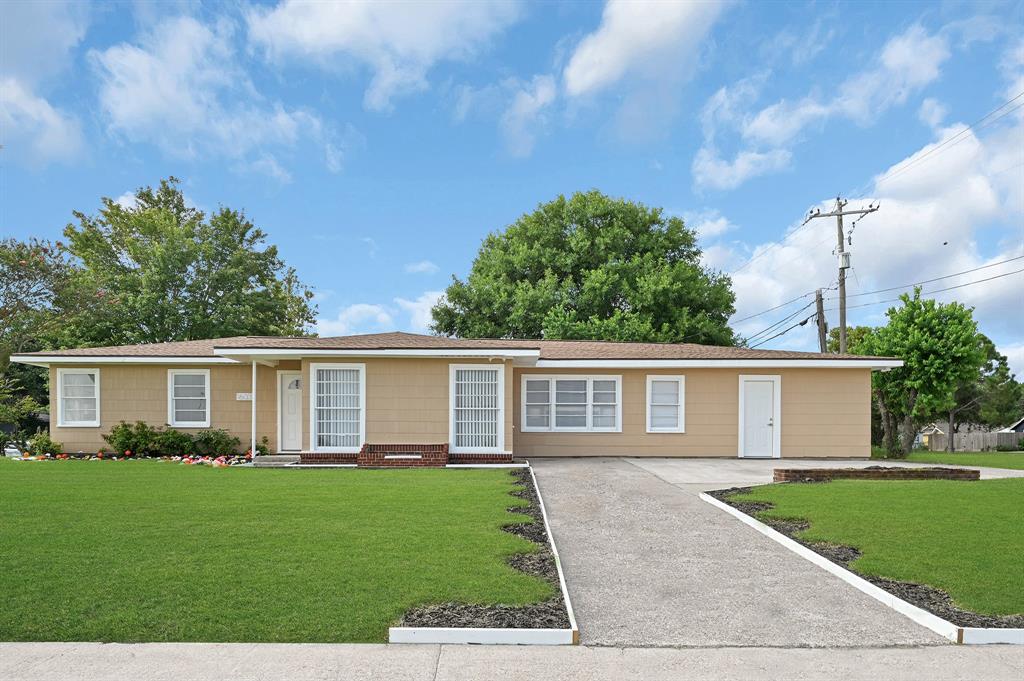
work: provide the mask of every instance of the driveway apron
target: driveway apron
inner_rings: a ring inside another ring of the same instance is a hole
[[[560,555],[584,645],[713,647],[728,646],[809,647],[845,647],[942,644],[948,641],[893,611],[697,497],[699,492],[716,486],[671,484],[626,460],[617,458],[532,459]]]

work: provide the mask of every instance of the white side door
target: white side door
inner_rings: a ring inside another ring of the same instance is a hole
[[[280,372],[278,376],[279,406],[279,451],[300,451],[302,446],[302,395],[301,372]]]
[[[780,454],[781,429],[780,416],[780,377],[768,375],[749,375],[740,377],[739,418],[739,456],[743,458],[778,458]]]

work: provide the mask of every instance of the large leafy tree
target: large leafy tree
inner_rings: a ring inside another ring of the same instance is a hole
[[[951,406],[936,416],[944,417],[948,424],[947,450],[954,451],[954,439],[962,424],[969,423],[992,427],[1002,426],[1019,419],[1022,388],[1011,371],[1006,357],[1000,354],[990,339],[982,334],[978,334],[977,339],[985,359],[975,374],[957,385]]]
[[[695,235],[679,218],[665,216],[660,209],[590,191],[545,203],[503,230],[486,236],[466,281],[454,278],[443,299],[432,309],[434,332],[463,337],[504,337],[676,342],[691,342],[724,345],[733,344],[736,337],[726,321],[734,311],[734,298],[729,277],[702,266]]]
[[[104,304],[64,326],[60,344],[125,344],[209,338],[237,335],[303,335],[316,318],[310,290],[300,282],[294,270],[283,263],[274,245],[265,245],[266,234],[239,212],[222,206],[208,218],[198,209],[188,206],[175,177],[162,181],[158,188],[144,187],[135,192],[135,205],[125,207],[105,197],[97,216],[75,212],[79,224],[66,227],[67,251],[80,266],[74,274],[74,285],[93,292]]]
[[[958,303],[941,304],[929,299],[921,299],[919,287],[912,296],[901,295],[902,306],[888,309],[888,324],[863,335],[852,349],[859,354],[890,356],[902,359],[905,366],[872,374],[873,390],[882,420],[884,446],[893,455],[906,455],[910,451],[918,426],[931,415],[948,409],[954,404],[956,387],[978,375],[986,357],[971,310]]]

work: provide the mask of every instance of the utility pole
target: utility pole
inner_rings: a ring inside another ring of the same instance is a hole
[[[805,224],[813,219],[821,217],[837,217],[837,253],[839,271],[838,276],[840,347],[839,352],[844,354],[847,350],[846,300],[845,279],[845,272],[850,266],[850,259],[845,250],[845,243],[843,227],[843,215],[857,215],[862,216],[879,210],[879,205],[873,204],[864,209],[844,210],[848,202],[837,195],[834,210],[823,214],[819,208],[811,212],[803,222]]]
[[[827,322],[824,315],[824,309],[823,302],[822,291],[819,287],[815,293],[816,312],[819,346],[821,353],[827,353]]]

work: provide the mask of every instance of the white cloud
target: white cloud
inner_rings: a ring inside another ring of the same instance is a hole
[[[233,24],[223,19],[210,26],[190,17],[182,16],[162,21],[139,37],[138,44],[123,43],[89,54],[100,79],[99,100],[110,130],[134,142],[150,142],[173,158],[216,156],[236,159],[236,168],[264,173],[280,181],[289,181],[290,175],[281,165],[276,156],[309,139],[323,150],[327,167],[339,168],[341,149],[334,133],[312,112],[288,108],[278,102],[268,102],[260,95],[236,60]]]
[[[427,332],[431,321],[431,309],[444,293],[440,291],[426,291],[413,300],[395,296],[393,304],[357,303],[341,308],[334,319],[317,319],[316,330],[322,336],[344,335],[390,331],[396,329],[422,333]],[[397,322],[404,314],[404,320]]]
[[[0,144],[34,165],[44,165],[51,161],[68,161],[78,157],[84,146],[80,125],[77,118],[53,107],[49,102],[30,91],[18,80],[12,78],[0,79]]]
[[[432,274],[437,272],[439,268],[436,264],[429,260],[423,260],[405,264],[404,270],[406,273],[419,274]]]
[[[715,149],[706,147],[699,150],[691,168],[697,186],[723,190],[736,188],[750,178],[780,170],[788,166],[791,159],[791,152],[783,149],[775,149],[764,152],[748,150],[740,152],[730,161],[721,158]]]
[[[647,79],[671,77],[673,71],[690,68],[698,50],[725,3],[665,2],[656,0],[608,0],[604,9],[601,23],[597,30],[583,38],[572,55],[564,71],[565,88],[570,97],[597,93],[628,77]]]
[[[393,319],[390,312],[384,307],[380,305],[363,303],[356,303],[340,309],[335,319],[318,319],[316,325],[316,332],[322,336],[335,336],[391,330]]]
[[[937,100],[933,98],[926,98],[922,102],[918,112],[919,119],[926,125],[935,130],[939,129],[948,112],[947,107]]]
[[[1005,169],[1024,163],[1024,124],[1018,121],[989,130],[983,139],[968,131],[956,142],[918,162],[936,146],[967,129],[962,123],[939,130],[936,140],[877,176],[863,203],[878,199],[882,208],[857,224],[852,238],[853,269],[847,277],[850,324],[884,324],[883,313],[892,303],[862,307],[852,306],[896,297],[901,291],[861,296],[857,293],[898,286],[983,266],[1024,254],[1024,236],[1019,227],[1024,216],[1020,175],[1008,177]],[[758,244],[750,254],[759,256],[733,275],[738,319],[833,283],[837,275],[834,255],[835,225],[830,219],[818,219],[799,229],[793,224],[793,237],[780,243]],[[1018,308],[1024,279],[1023,272],[932,296],[942,301],[957,300],[974,308],[981,330],[997,341],[1024,338],[1024,319],[1005,311]],[[1019,263],[1010,263],[925,285],[924,293],[1021,269]],[[708,265],[735,267],[749,255],[723,243],[704,248]],[[737,324],[737,331],[749,336],[814,299],[809,297],[784,309]],[[771,343],[774,347],[812,348],[816,345],[811,324]],[[809,307],[781,328],[808,316],[814,309]],[[826,312],[831,324],[837,323],[835,310]],[[836,300],[827,300],[826,308],[836,308]]]
[[[309,60],[328,68],[339,69],[356,63],[372,70],[373,76],[363,100],[367,109],[388,110],[394,97],[428,88],[427,74],[436,63],[446,60],[464,60],[485,47],[520,16],[520,4],[512,0],[497,0],[489,2],[461,2],[457,0],[440,0],[433,2],[377,2],[358,0],[343,3],[285,0],[272,8],[252,8],[247,15],[250,39],[263,48],[271,59],[296,58]]]
[[[849,77],[837,87],[827,89],[835,94],[829,99],[812,93],[795,100],[783,99],[755,111],[749,110],[749,105],[760,94],[764,81],[764,74],[721,89],[705,103],[702,115],[705,141],[692,163],[696,187],[732,189],[749,179],[786,168],[791,154],[789,148],[810,126],[821,125],[833,118],[844,118],[862,126],[870,124],[888,109],[906,102],[909,97],[940,77],[942,66],[951,54],[946,33],[930,34],[920,26],[913,26],[903,33],[890,39],[883,48],[875,65]],[[730,161],[721,156],[716,139],[723,131],[738,132],[745,145]],[[927,112],[933,119],[939,110],[933,109]]]
[[[370,258],[374,258],[378,251],[378,245],[375,239],[371,237],[361,237],[360,241],[365,244]]]
[[[528,156],[532,153],[536,138],[536,129],[545,123],[544,111],[555,99],[557,91],[554,79],[546,75],[535,76],[531,82],[518,84],[510,105],[501,118],[500,127],[509,153],[518,157]]]
[[[77,116],[53,105],[47,97],[49,80],[68,66],[71,53],[84,37],[88,24],[89,8],[82,3],[8,1],[0,5],[0,120],[0,141],[6,153],[37,167],[55,161],[66,162],[77,158],[86,146]]]
[[[1008,363],[1011,369],[1016,375],[1018,380],[1024,379],[1024,342],[1020,343],[1011,343],[997,346],[998,351],[1007,357]]]
[[[408,329],[412,331],[426,333],[432,320],[431,311],[443,294],[441,291],[429,291],[422,294],[414,300],[408,300],[400,297],[393,300],[403,310],[409,314],[409,324]]]
[[[718,211],[713,209],[709,209],[696,213],[692,213],[684,215],[686,225],[697,232],[698,236],[701,240],[713,239],[735,229],[737,227]]]
[[[660,136],[677,111],[682,94],[682,86],[693,74],[712,27],[729,2],[668,2],[657,0],[607,0],[599,27],[580,41],[571,55],[563,71],[564,90],[570,98],[587,98],[612,90],[621,103],[616,115],[617,129],[622,136],[636,139]]]

